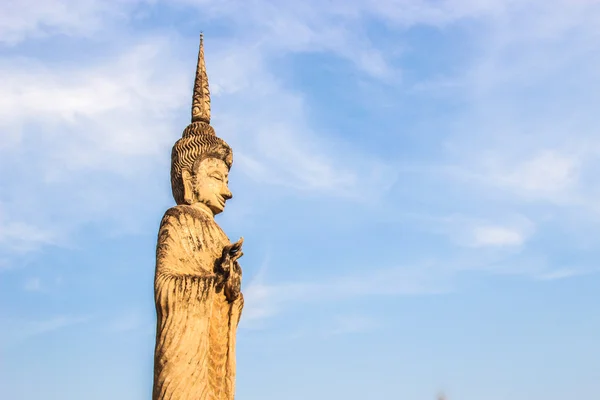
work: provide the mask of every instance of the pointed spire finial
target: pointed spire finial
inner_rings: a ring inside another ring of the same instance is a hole
[[[204,57],[203,34],[201,31],[200,36],[200,43],[196,73],[194,86],[192,106],[192,122],[204,122],[208,124],[210,123],[210,96],[208,80]]]

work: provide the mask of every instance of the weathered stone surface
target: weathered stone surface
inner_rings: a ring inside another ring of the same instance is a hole
[[[228,187],[228,176],[232,161],[232,150],[222,139],[218,138],[210,124],[210,99],[204,59],[203,42],[201,37],[192,108],[192,122],[184,131],[182,137],[175,143],[172,153],[171,182],[176,205],[166,212],[160,225],[156,255],[155,294],[157,321],[154,373],[153,400],[230,400],[234,398],[235,386],[235,346],[236,332],[243,305],[243,297],[241,293],[241,269],[237,261],[242,255],[242,239],[232,244],[214,219],[215,215],[223,211],[226,201],[232,197]]]

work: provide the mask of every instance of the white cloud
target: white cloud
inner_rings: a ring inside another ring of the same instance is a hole
[[[292,52],[326,52],[342,58],[366,76],[389,84],[390,95],[401,96],[407,87],[397,85],[401,67],[396,62],[404,50],[404,28],[421,25],[444,27],[463,21],[473,22],[479,31],[459,76],[442,76],[443,88],[464,105],[449,125],[442,121],[448,161],[479,189],[465,195],[476,204],[493,201],[503,215],[517,213],[511,208],[524,198],[562,203],[583,197],[588,205],[595,199],[582,189],[582,176],[589,172],[587,161],[598,156],[596,99],[593,88],[600,58],[595,55],[600,14],[596,2],[484,1],[457,0],[445,2],[391,1],[328,2],[317,7],[315,2],[281,4],[233,2],[179,1],[199,6],[206,17],[232,23],[234,38],[206,40],[206,53],[213,94],[214,127],[236,150],[236,166],[264,188],[270,184],[300,193],[317,193],[361,200],[362,193],[380,193],[382,198],[395,179],[393,166],[375,156],[332,139],[310,122],[310,107],[301,91],[286,86],[270,62]],[[169,148],[185,124],[178,115],[189,108],[191,72],[197,38],[157,37],[134,38],[128,30],[117,30],[123,40],[111,53],[91,40],[89,50],[96,57],[103,51],[103,61],[62,63],[10,57],[0,62],[0,74],[11,78],[1,81],[0,119],[5,135],[0,147],[4,165],[17,165],[22,158],[30,161],[16,169],[28,178],[14,182],[9,210],[17,226],[38,244],[50,243],[60,223],[80,224],[84,221],[105,218],[132,196],[134,180],[143,188],[159,166],[167,178]],[[116,21],[131,18],[136,2],[73,2],[55,1],[29,12],[25,2],[2,15],[13,20],[0,31],[1,40],[10,44],[41,35],[65,34],[86,36]],[[538,221],[535,216],[525,215],[530,224],[489,217],[464,216],[463,227],[452,221],[441,222],[443,233],[464,247],[508,249],[525,246]],[[331,282],[321,285],[284,285],[285,294],[269,286],[249,288],[251,297],[302,297],[314,292],[369,292],[372,283]],[[399,35],[394,45],[382,45],[368,35],[366,21],[374,17]],[[103,177],[117,175],[131,192],[98,188],[102,180],[94,172]],[[60,203],[74,208],[50,221],[35,217]],[[45,205],[44,189],[60,183],[65,196]],[[509,193],[511,200],[492,198],[492,188]],[[390,293],[409,292],[410,288],[387,287]],[[394,286],[383,279],[378,287]],[[256,308],[257,316],[271,311]]]
[[[146,36],[141,39],[124,36],[112,52],[107,50],[102,42],[90,43],[89,52],[100,51],[104,57],[91,56],[88,62],[76,59],[65,63],[57,59],[47,63],[30,58],[10,56],[0,60],[0,73],[11,78],[0,82],[0,89],[5,94],[0,101],[0,126],[6,133],[0,145],[3,165],[10,165],[26,179],[15,181],[5,177],[12,198],[25,198],[26,204],[5,200],[7,209],[19,223],[26,225],[39,224],[41,230],[63,235],[83,222],[105,217],[120,207],[128,196],[121,190],[101,190],[97,183],[107,179],[122,179],[122,184],[135,179],[140,187],[153,175],[159,165],[167,178],[169,149],[188,121],[179,118],[189,106],[196,38],[183,40],[177,36]],[[269,57],[282,49],[271,43],[256,43],[250,34],[246,39],[235,41],[206,40],[207,61],[213,94],[213,123],[219,135],[234,145],[239,166],[248,176],[262,184],[281,186],[300,192],[316,192],[358,199],[365,188],[391,185],[389,167],[372,156],[362,154],[358,149],[346,148],[341,153],[339,145],[321,137],[308,122],[302,94],[283,86],[269,66]],[[37,200],[45,190],[57,192],[58,186],[64,197],[50,196],[55,204],[72,204],[61,216],[48,221],[48,216],[25,215],[24,209],[35,209],[37,215],[44,211]],[[109,11],[116,7],[114,2],[107,6],[107,15],[93,9],[99,4],[89,1],[84,9],[73,9],[74,15],[89,12],[101,22],[113,18]],[[67,20],[42,15],[22,17],[48,19],[66,31],[72,28]],[[24,24],[19,34],[24,38],[29,34]],[[27,199],[24,194],[34,192],[37,197]],[[54,11],[67,6],[68,2],[61,2]],[[119,12],[127,14],[132,8],[125,8]],[[90,173],[98,173],[91,182]],[[82,33],[73,28],[73,35]],[[135,213],[127,217],[135,220]]]
[[[473,247],[489,247],[506,248],[522,246],[534,234],[535,226],[532,221],[522,216],[504,216],[504,218],[498,218],[494,221],[474,220],[471,225],[466,225],[469,230],[466,245]]]
[[[503,227],[493,226],[481,226],[474,229],[474,241],[473,245],[477,247],[480,246],[511,246],[524,244],[523,243],[525,239],[522,233],[515,230]]]
[[[72,36],[89,36],[95,33],[112,20],[129,19],[134,6],[144,0],[46,0],[42,1],[32,0],[20,0],[18,1],[5,1],[0,4],[0,43],[14,45],[29,38],[38,38],[53,35],[62,34]]]
[[[43,246],[57,243],[57,236],[55,232],[26,223],[17,221],[2,221],[0,218],[0,249],[10,252],[24,253],[36,250]]]
[[[593,105],[598,101],[598,91],[594,89],[600,75],[597,68],[600,62],[595,46],[600,29],[600,3],[563,1],[557,2],[528,1],[510,3],[500,18],[491,21],[479,38],[477,55],[455,79],[455,85],[449,89],[470,105],[457,117],[460,130],[452,135],[447,144],[463,174],[486,186],[495,185],[519,197],[564,202],[575,199],[580,192],[579,179],[582,171],[588,168],[587,162],[600,156],[597,134],[598,117]]]
[[[482,248],[489,247],[501,249],[522,246],[535,233],[535,223],[525,216],[517,214],[505,213],[499,215],[484,217],[480,217],[458,214],[440,217],[425,215],[416,215],[412,217],[424,230],[445,235],[456,244],[469,248]]]
[[[452,170],[450,173],[457,177],[463,178],[479,185],[510,192],[513,196],[525,199],[550,201],[558,203],[576,200],[582,161],[581,155],[571,155],[557,150],[539,149],[532,154],[524,155],[510,155],[510,150],[506,152],[486,152],[475,162],[478,166],[470,166],[471,170]]]
[[[167,63],[163,60],[172,54],[169,48],[171,44],[167,38],[153,37],[146,40],[99,64],[47,66],[37,60],[18,58],[4,58],[0,64],[0,70],[3,75],[12,77],[0,83],[0,89],[5,94],[0,101],[0,113],[2,128],[7,131],[26,132],[27,137],[21,137],[21,141],[27,139],[51,145],[52,155],[57,159],[51,167],[65,166],[127,171],[122,161],[140,155],[153,155],[168,144],[170,136],[166,128],[172,128],[173,113],[184,106],[183,97],[186,79],[182,79],[178,69],[182,65],[175,61]],[[50,148],[37,149],[41,156],[46,155]]]
[[[521,165],[514,168],[512,172],[505,176],[499,176],[499,181],[503,181],[517,189],[533,192],[557,192],[567,190],[573,186],[577,179],[577,160],[557,153],[552,151],[545,151],[536,155],[531,159],[526,161]]]
[[[178,111],[189,105],[188,80],[180,68],[184,66],[175,56],[178,46],[170,38],[150,36],[129,46],[126,40],[111,56],[99,62],[44,62],[20,57],[6,57],[0,60],[0,74],[11,78],[0,81],[0,89],[4,94],[0,100],[0,128],[8,134],[9,140],[3,140],[0,147],[0,166],[12,173],[2,175],[3,194],[2,199],[3,213],[11,217],[1,221],[0,245],[10,252],[31,251],[48,244],[65,244],[80,226],[91,221],[115,221],[116,230],[124,232],[134,228],[145,203],[141,202],[135,212],[121,213],[114,210],[121,210],[135,197],[139,201],[144,196],[158,197],[154,191],[161,187],[151,179],[159,165],[164,168],[165,185],[168,189],[168,162],[170,147],[181,130],[176,124]]]
[[[207,41],[205,47],[209,77],[213,91],[213,124],[218,134],[233,146],[237,168],[258,183],[287,187],[300,192],[313,192],[355,199],[375,186],[382,187],[389,186],[394,179],[392,166],[372,155],[366,154],[346,143],[331,140],[326,133],[312,126],[308,116],[311,109],[302,92],[286,87],[269,64],[271,58],[281,50],[274,51],[267,39],[257,43],[251,38],[232,41]]]
[[[364,15],[364,6],[366,2],[330,2],[326,4],[312,1],[274,4],[267,1],[254,1],[250,3],[242,1],[223,2],[198,0],[179,0],[177,2],[197,7],[205,14],[228,21],[241,36],[250,36],[261,44],[269,53],[278,55],[283,53],[324,52],[335,54],[351,63],[367,75],[379,79],[392,81],[397,80],[398,71],[394,70],[380,49],[372,43],[364,33],[360,18]]]

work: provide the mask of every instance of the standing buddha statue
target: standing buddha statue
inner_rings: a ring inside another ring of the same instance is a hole
[[[167,210],[161,222],[158,237],[154,288],[157,318],[157,326],[154,367],[153,400],[233,400],[235,389],[235,339],[243,305],[243,297],[240,291],[242,272],[237,260],[242,256],[242,239],[232,244],[213,218],[225,208],[225,202],[233,196],[228,188],[228,175],[233,161],[231,149],[226,142],[216,136],[210,121],[210,97],[204,57],[203,39],[201,35],[192,106],[192,120],[172,149],[171,182],[173,195],[177,205]]]

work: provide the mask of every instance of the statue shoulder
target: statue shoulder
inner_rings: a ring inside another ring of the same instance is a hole
[[[168,209],[165,213],[163,219],[167,217],[179,217],[183,215],[191,214],[191,207],[188,205],[177,205]]]
[[[162,220],[161,225],[169,221],[175,220],[180,222],[180,223],[184,221],[188,218],[195,219],[204,219],[205,216],[200,212],[192,207],[188,205],[177,205],[168,209],[165,213]]]
[[[207,229],[211,230],[215,226],[217,226],[214,220],[201,211],[189,205],[178,205],[167,209],[160,224],[160,229],[161,231],[165,229],[174,228],[178,230],[185,229],[202,230]]]

